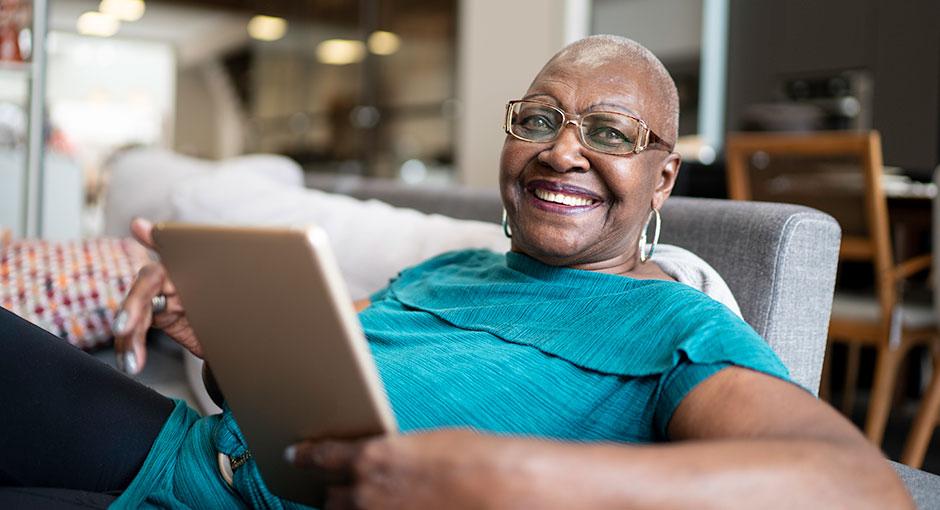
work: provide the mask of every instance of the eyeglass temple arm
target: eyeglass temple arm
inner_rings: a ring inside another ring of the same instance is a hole
[[[668,142],[664,140],[651,130],[647,128],[647,141],[646,148],[650,148],[657,147],[671,152],[674,148],[674,144]]]

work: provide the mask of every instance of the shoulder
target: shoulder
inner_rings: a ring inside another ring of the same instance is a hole
[[[648,302],[644,307],[647,320],[653,320],[671,336],[672,345],[687,351],[727,350],[732,346],[743,345],[756,346],[763,350],[769,346],[750,325],[726,306],[698,290],[681,283],[675,282],[657,281],[650,285],[650,291],[647,295]]]
[[[753,328],[730,309],[701,292],[679,282],[651,281],[646,284],[648,291],[634,300],[631,312],[623,320],[630,329],[645,326],[650,344],[650,349],[659,351],[659,355],[653,357],[660,361],[661,374],[682,363],[702,364],[706,365],[723,364],[742,366],[786,378],[788,374],[785,367],[767,343]]]

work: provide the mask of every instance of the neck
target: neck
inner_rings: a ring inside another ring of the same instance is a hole
[[[640,263],[636,252],[621,254],[613,257],[596,260],[580,260],[568,257],[560,257],[549,254],[536,253],[513,246],[512,251],[524,254],[547,265],[575,269],[628,276],[632,276],[643,272],[649,264]]]
[[[570,268],[612,274],[631,276],[635,273],[639,272],[644,264],[640,263],[635,254],[625,254],[611,259],[571,264],[566,266]]]
[[[636,251],[605,259],[594,261],[572,261],[539,254],[534,254],[513,246],[512,251],[524,254],[535,259],[544,264],[559,267],[619,275],[636,279],[654,279],[676,281],[673,277],[667,274],[653,261],[640,262]]]

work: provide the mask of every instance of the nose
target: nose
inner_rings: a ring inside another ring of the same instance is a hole
[[[581,143],[578,132],[578,125],[574,120],[570,120],[565,123],[558,137],[549,148],[538,154],[538,161],[559,172],[578,171],[587,171],[590,165],[584,154],[585,148]]]

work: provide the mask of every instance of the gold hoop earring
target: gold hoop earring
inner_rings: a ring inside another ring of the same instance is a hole
[[[502,214],[502,226],[504,235],[508,238],[512,239],[512,232],[508,222],[507,212],[504,207]]]
[[[644,263],[652,257],[659,240],[661,225],[661,219],[659,211],[655,209],[652,209],[647,219],[638,242],[639,258],[641,263]],[[656,222],[652,244],[647,245],[647,232],[649,228],[649,224],[655,215]]]

